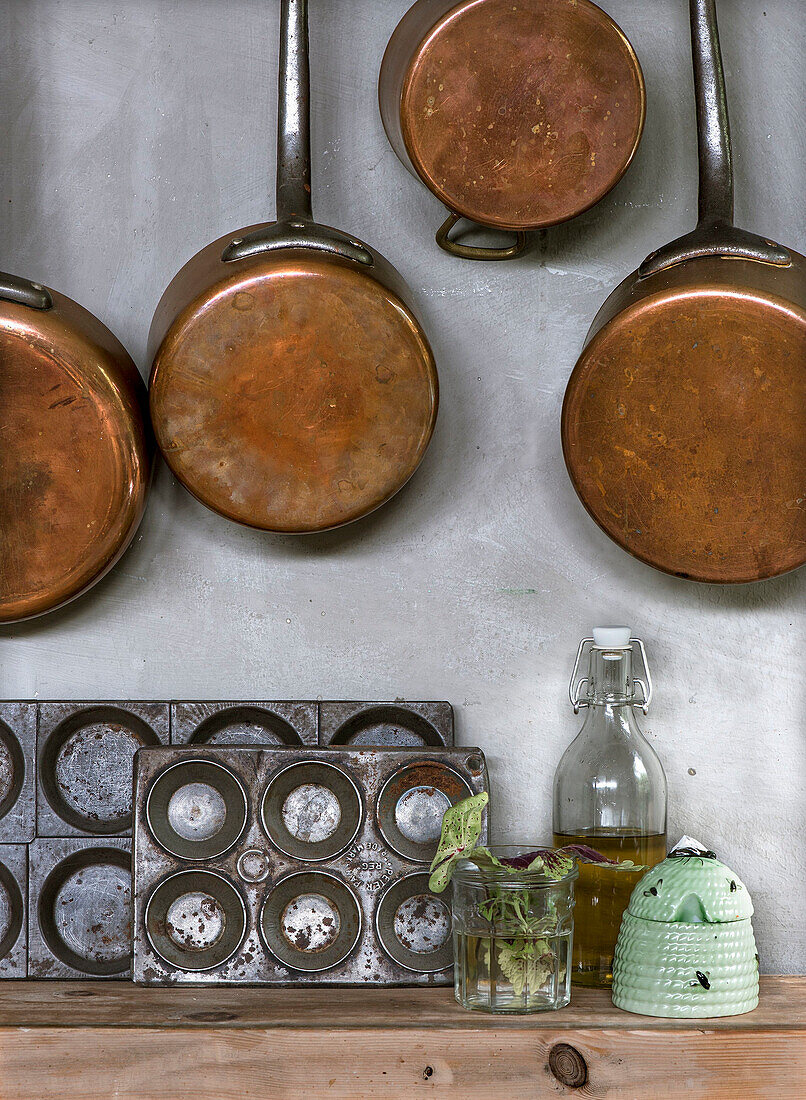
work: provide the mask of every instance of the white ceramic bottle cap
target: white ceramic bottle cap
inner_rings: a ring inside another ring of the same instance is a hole
[[[615,649],[630,647],[631,629],[625,626],[605,626],[593,628],[594,646],[598,648]]]

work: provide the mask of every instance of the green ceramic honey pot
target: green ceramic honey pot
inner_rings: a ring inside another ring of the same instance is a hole
[[[659,1017],[700,1018],[736,1015],[752,1011],[758,1004],[758,958],[751,922],[753,907],[748,891],[737,875],[710,852],[692,847],[679,847],[638,881],[624,914],[616,947],[613,974],[612,999],[615,1006],[634,1013]]]

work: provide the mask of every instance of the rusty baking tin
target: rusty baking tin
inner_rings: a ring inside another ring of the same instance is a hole
[[[440,826],[434,809],[487,788],[486,764],[479,749],[318,748],[199,747],[191,754],[186,747],[146,748],[138,754],[135,770],[134,893],[134,978],[144,984],[203,983],[297,984],[313,981],[340,984],[449,984],[452,979],[448,900],[428,891],[427,866],[436,848]],[[176,831],[169,822],[171,799],[179,835],[197,833],[177,855]],[[247,819],[243,826],[239,790],[246,791]],[[228,823],[228,806],[234,806],[234,825]]]
[[[118,838],[96,839],[72,838],[56,839],[36,839],[29,849],[28,976],[32,978],[124,978],[130,976],[132,927],[131,920],[131,840]]]
[[[0,844],[27,843],[33,839],[35,828],[35,778],[36,703],[30,702],[0,702]]]
[[[371,702],[327,701],[319,704],[319,745],[349,746],[446,747],[454,744],[454,716],[451,704],[444,701],[406,702],[398,700],[393,702]]]
[[[37,743],[37,836],[127,836],[131,831],[132,762],[136,751],[146,745],[155,746],[169,742],[169,711],[167,703],[153,702],[98,703],[50,702],[39,704]]]
[[[183,701],[171,703],[171,740],[173,744],[212,745],[265,745],[290,746],[317,745],[318,709],[316,702],[275,701],[271,702],[238,702],[234,701],[194,702]]]
[[[0,979],[23,978],[27,975],[27,849],[25,845],[0,845]]]

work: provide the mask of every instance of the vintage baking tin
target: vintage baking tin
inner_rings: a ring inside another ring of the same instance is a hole
[[[134,978],[144,984],[203,983],[292,984],[309,981],[348,984],[450,984],[451,976],[450,914],[446,901],[428,890],[427,869],[439,839],[442,808],[487,787],[486,763],[479,749],[318,748],[198,747],[192,754],[187,748],[145,749],[138,754],[135,771],[134,894]]]
[[[646,96],[642,70],[630,42],[608,14],[586,0],[417,0],[399,23],[389,43],[380,69],[379,100],[384,128],[397,156],[444,204],[452,214],[436,236],[439,244],[454,254],[473,259],[501,259],[516,255],[526,246],[526,232],[569,220],[594,205],[620,180],[637,151],[644,124]],[[446,235],[461,216],[484,226],[518,231],[518,242],[509,249],[474,248],[457,244]]]
[[[613,1003],[618,1007],[638,1014],[678,1018],[704,1018],[743,1014],[758,1005],[758,960],[751,921],[753,906],[745,885],[731,869],[715,858],[714,853],[685,848],[676,850],[647,873],[635,886],[618,935],[613,972]]]
[[[27,852],[26,845],[5,845],[0,845],[0,979],[25,977],[27,972]]]
[[[0,844],[26,843],[33,839],[35,827],[35,778],[36,702],[0,702]]]
[[[318,707],[317,702],[245,702],[219,701],[215,702],[176,702],[171,704],[171,740],[173,744],[244,745],[317,745]]]
[[[331,701],[319,703],[319,741],[320,745],[357,746],[432,747],[448,747],[454,744],[454,717],[452,705],[445,701],[407,702],[398,700],[393,702],[365,702]]]
[[[169,712],[167,703],[149,702],[109,703],[50,702],[39,704],[37,744],[37,836],[99,835],[128,835],[131,831],[132,795],[132,767],[135,751],[146,745],[168,744],[169,739]]]
[[[130,975],[132,931],[131,916],[131,841],[127,839],[48,838],[35,840],[29,847],[29,917],[28,976],[32,978],[124,978]]]

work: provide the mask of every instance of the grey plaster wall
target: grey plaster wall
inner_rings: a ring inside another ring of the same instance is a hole
[[[536,839],[550,832],[550,783],[559,756],[580,725],[567,704],[566,686],[576,642],[597,621],[626,621],[646,640],[654,668],[658,699],[646,724],[669,774],[670,840],[687,831],[714,847],[743,876],[754,897],[762,966],[769,971],[806,970],[804,918],[806,733],[803,614],[806,572],[735,590],[669,579],[630,559],[597,530],[576,501],[562,463],[558,426],[562,392],[590,320],[611,288],[652,248],[692,226],[696,208],[695,144],[685,0],[601,0],[633,39],[649,82],[648,126],[635,166],[608,199],[577,222],[546,234],[529,257],[506,265],[472,265],[441,255],[432,240],[443,211],[397,162],[385,140],[375,105],[375,80],[384,45],[408,0],[312,0],[315,204],[320,219],[365,236],[401,268],[412,287],[438,356],[443,403],[434,442],[416,479],[382,512],[341,532],[310,538],[269,537],[227,524],[196,504],[161,467],[142,531],[117,570],[88,596],[59,614],[0,632],[1,697],[446,697],[456,704],[461,741],[482,745],[490,760],[498,837]],[[278,4],[268,0],[0,0],[0,153],[0,266],[49,282],[96,312],[127,344],[142,368],[149,318],[167,280],[196,249],[228,230],[271,216]],[[738,221],[806,252],[806,129],[803,124],[806,6],[799,0],[720,0],[737,165]]]

